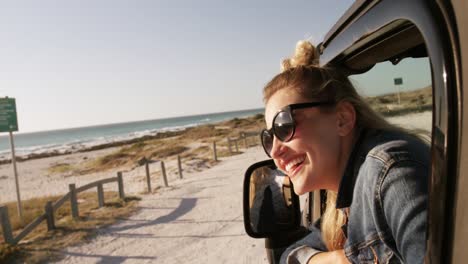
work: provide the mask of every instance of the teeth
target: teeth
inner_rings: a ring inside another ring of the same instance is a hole
[[[304,161],[305,157],[300,157],[296,158],[290,161],[285,167],[287,173],[290,173],[291,168],[296,165]]]

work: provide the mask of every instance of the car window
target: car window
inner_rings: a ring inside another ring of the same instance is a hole
[[[362,74],[351,75],[350,79],[355,86],[360,95],[363,96],[373,109],[385,117],[391,123],[396,124],[403,128],[413,131],[420,135],[429,142],[432,125],[432,91],[430,61],[426,56],[422,58],[406,58],[395,64],[389,61],[377,63],[372,69]]]

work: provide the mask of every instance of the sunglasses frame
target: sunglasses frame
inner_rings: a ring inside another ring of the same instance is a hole
[[[275,137],[282,142],[288,142],[294,137],[296,126],[296,122],[293,116],[292,111],[298,109],[310,108],[315,107],[327,105],[332,105],[336,103],[332,101],[323,101],[321,102],[311,102],[291,104],[286,106],[282,108],[277,112],[272,120],[272,125],[270,129],[263,129],[260,134],[260,138],[262,143],[263,148],[268,157],[272,157],[271,156],[265,145],[263,136],[266,131],[271,138]],[[283,140],[277,136],[274,123],[279,114],[285,111],[291,117],[292,123],[292,131],[291,136]]]

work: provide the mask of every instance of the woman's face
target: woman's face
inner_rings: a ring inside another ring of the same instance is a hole
[[[309,108],[294,110],[292,114],[296,124],[295,132],[293,138],[287,142],[282,142],[275,137],[273,141],[273,146],[270,154],[279,168],[287,174],[294,185],[294,190],[298,195],[315,190],[322,189],[337,190],[341,176],[342,155],[340,155],[342,140],[338,132],[338,120],[335,110],[321,111],[320,107]],[[272,95],[266,104],[265,115],[266,125],[269,130],[272,125],[272,121],[276,113],[284,107],[290,104],[310,102],[315,100],[306,100],[293,89],[289,88],[283,88]]]

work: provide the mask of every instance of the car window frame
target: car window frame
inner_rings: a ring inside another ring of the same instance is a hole
[[[454,38],[451,26],[441,3],[418,0],[413,1],[396,0],[392,1],[380,1],[376,3],[362,15],[345,25],[335,27],[338,31],[328,35],[334,37],[320,45],[320,65],[344,65],[346,60],[381,40],[373,34],[396,21],[409,21],[418,29],[424,40],[431,63],[433,100],[433,114],[431,147],[432,165],[430,180],[427,247],[426,256],[426,263],[446,263],[450,261],[453,244],[454,201],[457,178],[459,171],[458,163],[460,155],[459,150],[461,122],[461,106],[458,102],[461,94],[457,69],[457,49],[453,46]]]

